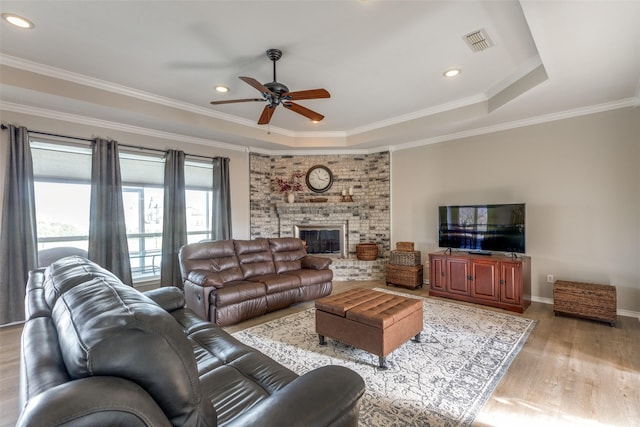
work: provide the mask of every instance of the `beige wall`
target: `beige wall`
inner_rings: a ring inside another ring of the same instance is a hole
[[[231,150],[201,144],[178,142],[156,137],[147,136],[115,130],[45,118],[24,114],[5,111],[1,111],[0,117],[3,123],[25,126],[29,129],[83,138],[101,137],[114,139],[123,144],[162,149],[179,149],[188,154],[210,156],[222,156],[230,158],[230,172],[233,237],[239,239],[249,239],[249,183],[248,152]],[[2,143],[0,149],[0,163],[2,170],[0,181],[0,188],[4,188],[8,133],[4,130],[0,136]]]
[[[586,281],[617,285],[619,309],[640,313],[640,107],[618,110],[393,152],[392,157],[392,242],[413,240],[424,254],[437,249],[437,206],[444,204],[523,202],[527,204],[526,233],[527,254],[532,257],[532,295],[540,299],[552,298],[552,286],[545,281],[548,273],[559,279]]]

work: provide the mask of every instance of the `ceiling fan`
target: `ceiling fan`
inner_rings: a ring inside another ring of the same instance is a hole
[[[262,98],[253,98],[219,101],[212,101],[211,104],[216,105],[232,103],[263,101],[267,102],[257,123],[261,125],[269,123],[274,112],[277,106],[281,105],[288,109],[293,111],[306,117],[313,121],[321,121],[325,116],[291,101],[310,99],[330,98],[329,92],[324,89],[315,89],[291,92],[289,91],[288,87],[276,81],[276,62],[282,57],[282,51],[278,49],[268,49],[266,52],[267,57],[273,62],[273,82],[262,84],[255,79],[250,77],[238,77],[242,80],[262,93]]]

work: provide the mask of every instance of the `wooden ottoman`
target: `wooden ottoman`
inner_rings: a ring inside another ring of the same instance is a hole
[[[564,281],[555,281],[553,290],[554,310],[555,315],[562,313],[607,322],[613,327],[617,319],[617,310],[616,287],[609,285],[604,285],[578,282]]]
[[[319,336],[320,345],[326,345],[324,337],[329,337],[377,355],[379,359],[379,369],[386,369],[386,356],[405,342],[414,337],[414,341],[420,342],[420,335],[423,328],[423,305],[421,300],[409,298],[369,289],[356,288],[342,293],[333,295],[316,300],[316,331]]]

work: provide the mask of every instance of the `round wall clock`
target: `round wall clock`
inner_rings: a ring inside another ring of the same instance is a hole
[[[306,177],[306,184],[313,192],[320,193],[326,192],[332,186],[333,182],[333,175],[331,170],[327,167],[323,165],[315,165],[310,168],[307,172]]]

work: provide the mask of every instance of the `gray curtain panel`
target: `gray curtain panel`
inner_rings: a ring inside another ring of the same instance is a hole
[[[232,234],[231,213],[230,191],[229,168],[229,158],[217,157],[213,159],[213,194],[212,201],[213,205],[212,210],[212,240],[224,240],[231,239]]]
[[[0,239],[0,325],[24,320],[25,314],[24,309],[25,289],[29,271],[35,269],[37,265],[37,236],[35,206],[33,168],[28,133],[25,127],[17,127],[9,125],[8,130],[8,151]]]
[[[161,286],[175,286],[183,289],[183,284],[180,271],[178,255],[180,248],[187,243],[185,180],[184,166],[185,160],[184,152],[177,150],[168,150],[165,160],[164,190],[163,230],[162,241]]]
[[[119,151],[117,142],[97,138],[92,143],[91,201],[90,206],[90,220],[88,250],[88,255],[91,260],[113,273],[125,283],[131,285],[133,284],[126,232],[119,158]]]

